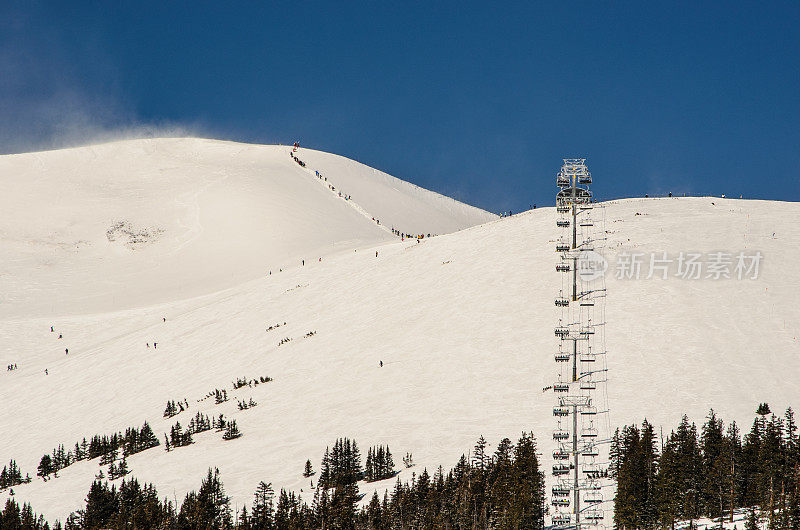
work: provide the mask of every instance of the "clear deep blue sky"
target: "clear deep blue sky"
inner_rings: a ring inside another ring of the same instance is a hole
[[[260,143],[289,143],[299,138],[303,145],[348,156],[417,184],[496,212],[553,202],[554,177],[563,156],[587,157],[599,198],[664,193],[715,194],[798,201],[800,193],[800,2],[763,2],[365,2],[42,2],[5,0],[0,8],[0,152],[9,153],[93,140],[122,129],[137,134],[183,129],[204,136]]]

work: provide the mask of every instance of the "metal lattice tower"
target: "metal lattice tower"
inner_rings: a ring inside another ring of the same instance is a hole
[[[595,206],[590,188],[592,180],[584,159],[565,159],[557,177],[558,192],[556,198],[557,224],[560,234],[555,250],[560,258],[555,268],[562,278],[562,288],[555,302],[561,313],[555,332],[559,345],[555,360],[559,368],[559,377],[552,387],[557,401],[552,413],[558,425],[552,434],[557,447],[553,454],[551,504],[554,509],[552,523],[555,528],[583,529],[603,526],[604,517],[602,483],[606,473],[600,462],[600,445],[609,438],[607,432],[601,437],[598,415],[606,412],[598,409],[596,403],[606,403],[599,393],[603,390],[606,376],[603,342],[603,307],[605,291],[602,275],[593,274],[596,263],[595,244],[603,239],[594,236],[595,226],[592,215]]]

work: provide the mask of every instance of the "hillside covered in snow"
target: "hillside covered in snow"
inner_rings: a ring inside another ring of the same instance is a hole
[[[348,159],[301,148],[294,155],[306,165],[302,167],[290,155],[292,147],[251,145],[198,138],[129,140],[63,150],[0,156],[0,180],[4,191],[0,196],[0,258],[5,265],[0,280],[0,315],[10,317],[104,311],[149,305],[208,293],[330,254],[395,240],[392,229],[411,234],[444,234],[491,220],[494,215],[410,184]]]
[[[362,448],[388,443],[399,465],[401,455],[412,452],[415,465],[400,472],[403,481],[425,468],[450,467],[483,435],[491,442],[532,430],[537,437],[546,470],[551,463],[554,394],[543,390],[555,379],[558,277],[554,208],[543,208],[501,219],[333,155],[298,150],[306,169],[295,163],[286,147],[252,146],[202,140],[153,140],[0,158],[2,181],[26,183],[2,197],[2,254],[9,265],[1,277],[0,364],[17,363],[18,370],[0,373],[0,398],[9,412],[0,419],[0,466],[13,457],[33,477],[41,455],[96,434],[111,434],[148,421],[163,444],[127,458],[133,476],[156,485],[161,495],[180,500],[213,467],[219,467],[227,491],[238,506],[248,503],[259,480],[295,490],[310,502],[309,480],[301,474],[308,458],[317,470],[323,453],[339,437],[353,437]],[[670,429],[684,413],[702,419],[712,406],[724,418],[748,421],[757,402],[769,402],[776,411],[795,404],[800,393],[800,310],[791,295],[800,289],[797,274],[800,206],[790,203],[701,198],[623,200],[603,204],[604,254],[608,262],[605,323],[609,413],[603,416],[608,427],[647,420]],[[615,264],[629,254],[732,253],[762,254],[758,277],[707,278],[649,277],[645,260],[640,278],[618,277]],[[92,459],[65,467],[56,479],[15,486],[16,497],[55,520],[79,508],[100,466]],[[162,438],[178,420],[185,427],[197,412],[236,420],[243,437],[226,441],[214,430],[196,435],[193,444],[165,452]],[[436,238],[401,240],[384,228],[438,234]],[[169,419],[162,416],[169,400],[185,400],[189,409]],[[271,377],[270,382],[233,389],[236,378]],[[362,493],[391,488],[395,479],[360,485]],[[225,388],[230,400],[217,404],[208,394]],[[241,411],[236,403],[252,399],[258,405]],[[338,189],[333,191],[314,172],[322,172]],[[338,197],[339,186],[357,207]]]

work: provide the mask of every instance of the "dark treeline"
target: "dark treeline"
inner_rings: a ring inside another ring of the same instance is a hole
[[[15,460],[12,459],[8,465],[3,467],[2,471],[0,471],[0,490],[2,490],[20,484],[32,482],[29,475],[23,478],[21,469],[20,469]]]
[[[179,420],[175,425],[171,427],[169,435],[165,434],[165,450],[168,452],[180,447],[191,445],[194,441],[193,435],[215,429],[218,431],[224,431],[223,435],[223,439],[228,440],[237,438],[242,435],[237,426],[235,420],[225,420],[223,413],[216,417],[212,417],[210,421],[208,416],[198,412],[190,421],[185,431]]]
[[[356,442],[345,437],[336,441],[331,451],[327,447],[323,457],[319,485],[323,490],[356,483],[363,478],[363,471],[360,453]]]
[[[378,446],[369,448],[365,466],[364,478],[367,482],[371,482],[390,478],[395,475],[393,458],[388,446]]]
[[[272,378],[267,376],[260,376],[256,379],[249,379],[246,377],[238,378],[232,384],[234,390],[247,386],[251,387],[256,386],[262,383],[266,383],[272,381]],[[279,323],[276,327],[280,326]],[[272,329],[272,326],[269,327]]]
[[[0,513],[0,530],[49,530],[49,526],[42,516],[35,514],[30,505],[26,503],[21,507],[13,498],[9,498],[6,503],[4,508]]]
[[[726,427],[721,419],[711,410],[700,430],[684,416],[679,426],[659,443],[653,426],[645,420],[641,427],[633,425],[617,430],[612,440],[611,455],[611,473],[617,480],[617,494],[615,500],[615,523],[618,528],[635,528],[639,529],[673,527],[676,521],[697,519],[704,516],[719,520],[732,519],[735,511],[749,508],[752,520],[757,509],[767,518],[769,528],[800,530],[800,445],[793,412],[790,407],[782,417],[772,414],[767,404],[761,404],[749,433],[743,436],[734,421]]]
[[[53,450],[52,455],[46,454],[41,458],[37,474],[46,480],[52,474],[78,461],[93,459],[97,457],[108,458],[115,454],[117,450],[122,449],[125,457],[159,445],[159,441],[146,421],[141,428],[131,427],[127,428],[125,433],[115,433],[111,435],[93,435],[88,443],[86,437],[80,442],[76,442],[73,450],[66,450],[63,444]]]
[[[87,495],[84,508],[70,515],[65,523],[56,522],[52,530],[137,529],[189,530],[201,528],[249,530],[301,530],[310,529],[379,530],[415,528],[424,529],[444,528],[461,529],[542,529],[544,525],[544,479],[539,467],[536,444],[532,434],[523,433],[515,445],[507,438],[502,440],[494,453],[487,452],[487,442],[481,437],[470,458],[463,454],[456,466],[445,474],[441,467],[431,476],[426,469],[404,484],[398,479],[391,491],[380,497],[375,493],[367,505],[359,510],[358,478],[362,472],[356,443],[346,439],[337,440],[333,451],[328,451],[328,487],[318,484],[310,505],[296,494],[282,489],[276,497],[272,485],[261,482],[257,487],[250,510],[245,507],[237,513],[233,510],[217,470],[209,470],[198,491],[187,494],[179,508],[166,499],[160,500],[156,489],[151,485],[140,486],[135,479],[123,480],[119,486],[98,480],[93,483]],[[11,498],[0,516],[0,530],[13,529],[50,530],[50,526],[27,505],[21,507]],[[386,462],[387,446],[383,454]]]

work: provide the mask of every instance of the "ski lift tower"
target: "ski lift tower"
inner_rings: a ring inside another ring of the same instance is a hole
[[[596,341],[595,336],[602,324],[595,321],[596,305],[602,303],[605,290],[597,287],[591,274],[585,274],[586,265],[592,262],[590,255],[594,250],[592,211],[594,207],[592,193],[589,187],[593,180],[583,159],[565,159],[557,177],[558,192],[556,196],[557,226],[561,231],[555,250],[560,258],[555,268],[562,276],[562,289],[555,302],[561,313],[555,333],[560,345],[554,358],[559,368],[558,380],[552,387],[557,399],[553,412],[557,425],[552,435],[557,447],[553,454],[553,471],[554,483],[551,493],[551,504],[554,508],[553,528],[583,529],[602,526],[604,514],[599,505],[603,502],[600,480],[604,474],[596,459],[599,455],[598,446],[597,410],[594,397],[599,384],[605,379],[604,370],[598,370]]]

